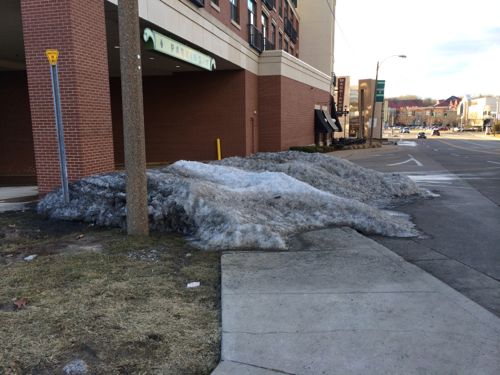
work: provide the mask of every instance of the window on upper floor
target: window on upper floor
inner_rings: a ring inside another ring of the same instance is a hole
[[[204,7],[204,0],[191,0],[192,3],[196,5],[196,6],[202,8],[200,7]]]
[[[278,12],[279,16],[283,17],[283,0],[278,0]]]
[[[276,3],[275,5],[275,0],[262,0],[262,3],[270,10],[271,10],[275,9]]]
[[[211,4],[212,3],[216,5],[219,6],[219,0],[211,0]]]
[[[278,49],[281,50],[283,49],[283,36],[282,32],[279,32],[278,37]]]
[[[256,13],[256,4],[254,0],[248,0],[247,6],[248,8],[248,21],[249,25],[251,25],[256,26],[257,22]]]
[[[268,36],[268,16],[264,13],[262,13],[261,16],[261,20],[262,34],[264,38],[267,38]]]
[[[239,24],[239,0],[228,0],[230,1],[231,15],[231,20]]]

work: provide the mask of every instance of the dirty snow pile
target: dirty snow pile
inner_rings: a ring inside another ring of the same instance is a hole
[[[321,190],[347,198],[353,199],[379,207],[385,207],[395,204],[398,200],[420,196],[427,196],[431,193],[418,187],[415,182],[402,175],[393,173],[382,173],[361,167],[349,161],[323,154],[315,153],[303,153],[289,151],[274,153],[258,153],[245,158],[233,157],[212,163],[216,164],[235,167],[249,171],[261,172],[267,171],[284,173]]]
[[[208,164],[198,162],[180,161],[160,170],[148,170],[148,199],[150,226],[152,230],[180,232],[187,235],[198,247],[207,249],[236,248],[286,248],[286,237],[292,233],[329,226],[349,226],[362,232],[404,237],[415,236],[417,232],[407,216],[378,208],[408,197],[423,197],[426,193],[407,177],[400,175],[379,173],[359,167],[347,161],[325,155],[294,152],[276,153],[262,153],[246,158],[231,158]],[[38,212],[53,218],[84,221],[103,226],[126,226],[125,177],[122,172],[89,177],[70,185],[70,204],[65,207],[61,191],[48,194],[38,205]]]

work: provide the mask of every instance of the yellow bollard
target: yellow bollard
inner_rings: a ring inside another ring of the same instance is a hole
[[[221,160],[221,145],[220,138],[217,138],[216,140],[217,156],[217,160]]]

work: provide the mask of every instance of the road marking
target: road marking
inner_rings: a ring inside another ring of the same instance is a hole
[[[459,157],[460,155],[454,153],[450,153],[450,155],[455,157]]]
[[[500,165],[500,163],[498,162],[491,161],[487,161],[487,162]]]
[[[495,155],[499,155],[499,152],[493,152],[482,150],[477,149],[476,147],[482,147],[471,141],[465,141],[461,140],[459,141],[470,143],[475,146],[474,148],[470,147],[464,147],[447,142],[443,140],[437,140],[440,142],[448,145],[452,147],[468,151],[472,151],[477,152],[490,154]]]
[[[451,185],[441,185],[429,183],[419,183],[419,186],[433,188],[444,188],[449,189]],[[460,186],[453,185],[452,188],[454,190],[458,189],[465,190],[476,190],[472,187]]]
[[[392,166],[401,165],[410,162],[415,162],[417,166],[422,167],[423,165],[422,163],[417,160],[410,154],[407,155],[411,158],[407,160],[402,162],[391,164],[387,164],[387,166]]]

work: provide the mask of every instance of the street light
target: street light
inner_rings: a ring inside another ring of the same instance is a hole
[[[372,110],[371,119],[370,129],[369,144],[371,147],[372,143],[373,134],[374,120],[375,115],[376,95],[376,87],[377,85],[379,68],[382,63],[388,59],[394,57],[405,58],[408,56],[404,55],[392,55],[385,58],[381,61],[377,61],[376,73],[376,77],[374,86]]]
[[[344,105],[344,111],[343,109],[342,113],[344,116],[344,140],[346,137],[346,117],[349,113],[348,106],[346,105]]]

